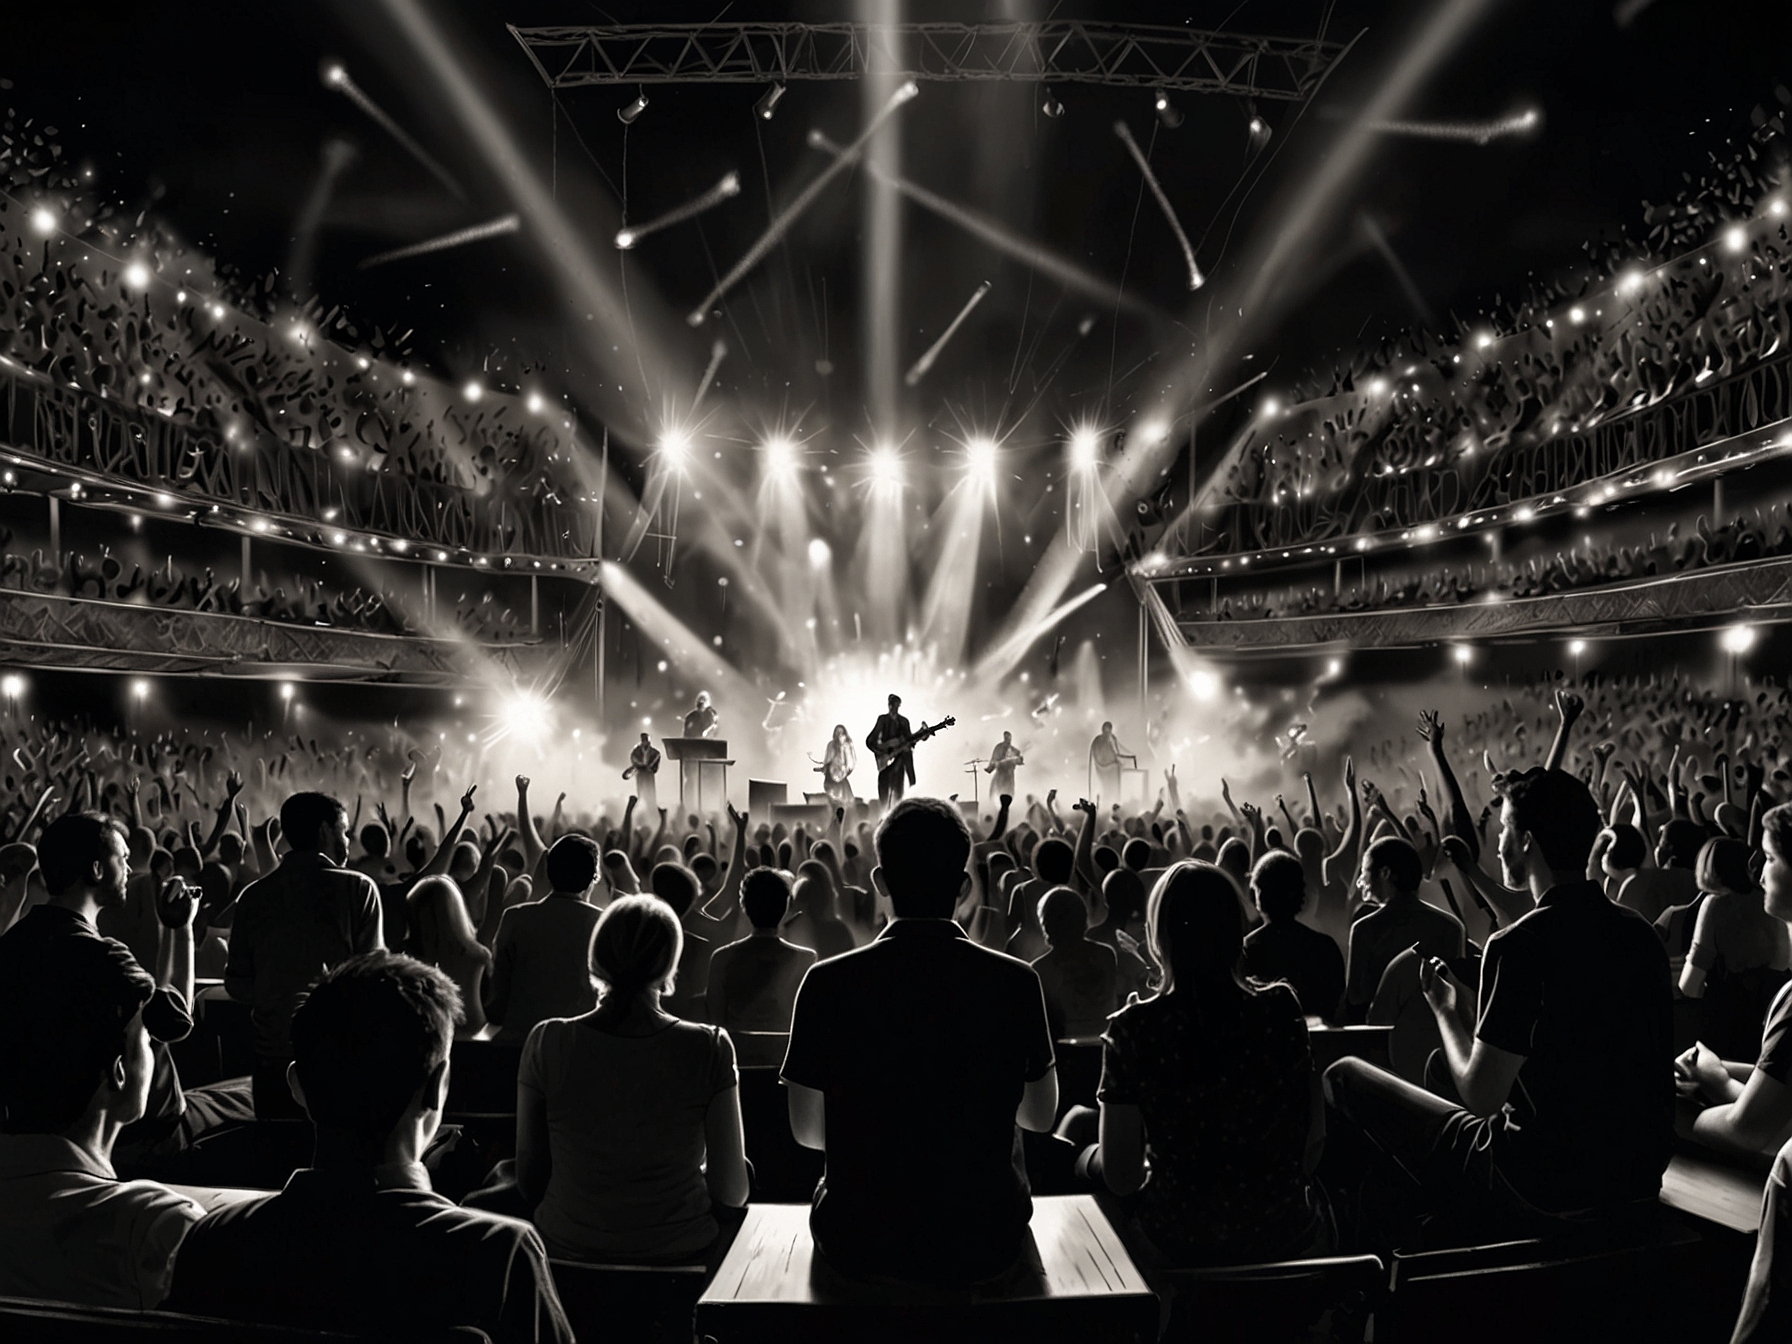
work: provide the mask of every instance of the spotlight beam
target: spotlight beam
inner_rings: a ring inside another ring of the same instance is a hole
[[[1484,146],[1496,140],[1520,137],[1533,133],[1541,126],[1542,118],[1535,108],[1506,117],[1484,121],[1413,121],[1382,119],[1368,120],[1360,123],[1364,129],[1380,134],[1410,138],[1474,144]]]
[[[863,165],[868,175],[891,186],[919,206],[955,224],[997,250],[1054,279],[1067,289],[1137,316],[1169,322],[1169,316],[1136,298],[1124,294],[1118,287],[1020,235],[994,219],[938,195],[901,176],[889,173],[868,160]],[[811,147],[840,159],[855,160],[860,157],[847,148],[838,145],[819,131],[811,131],[808,140]]]
[[[323,79],[326,86],[339,92],[384,130],[422,166],[454,195],[457,200],[466,200],[465,193],[458,181],[388,114],[366,94],[339,63],[325,68]]]
[[[843,157],[831,164],[776,216],[761,237],[690,313],[686,320],[691,327],[699,327],[705,322],[708,308],[718,301],[765,257],[847,164]],[[919,87],[911,81],[900,86],[849,147],[856,155],[898,109],[916,96]]]
[[[1166,194],[1160,184],[1148,160],[1124,121],[1117,120],[1114,124],[1115,134],[1126,146],[1135,161],[1181,247],[1189,273],[1189,287],[1191,291],[1199,289],[1206,281],[1197,264],[1194,250]]]
[[[738,173],[730,171],[714,187],[695,198],[641,224],[627,226],[617,232],[614,241],[616,248],[623,250],[631,249],[643,238],[689,219],[740,194],[741,187]]]
[[[712,383],[720,366],[729,351],[725,341],[718,339],[712,343],[710,360],[701,379],[692,403],[693,411],[699,406]]]
[[[492,238],[515,233],[520,229],[520,217],[513,213],[482,224],[472,226],[424,241],[368,257],[359,263],[358,269],[366,270],[400,260],[447,250]]]
[[[973,677],[979,679],[987,677],[998,678],[1006,675],[1030,646],[1071,614],[1107,590],[1108,584],[1098,583],[1050,611],[1037,621],[1010,634],[999,643],[986,650],[976,666]]]
[[[990,281],[984,281],[976,289],[960,311],[940,336],[906,373],[904,382],[911,387],[915,387],[931,368],[939,355],[950,340],[991,288]]]

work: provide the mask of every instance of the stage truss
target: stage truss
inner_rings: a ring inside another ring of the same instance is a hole
[[[847,23],[734,23],[509,27],[546,83],[554,90],[586,86],[688,83],[778,83],[858,79],[871,70],[913,80],[954,82],[995,80],[1095,84],[1232,95],[1260,100],[1305,101],[1345,49],[1341,43],[1174,27],[1054,20],[1031,23],[918,23],[882,26]]]

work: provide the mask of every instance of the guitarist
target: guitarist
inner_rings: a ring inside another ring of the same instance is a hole
[[[880,800],[886,813],[903,798],[907,786],[915,781],[910,722],[900,714],[901,697],[892,693],[888,698],[888,711],[879,717],[866,741],[867,748],[882,757],[894,748],[895,752],[879,770],[877,780]]]

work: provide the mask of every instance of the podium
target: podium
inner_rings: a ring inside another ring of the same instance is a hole
[[[680,812],[687,810],[687,793],[695,793],[698,813],[703,814],[703,768],[708,765],[721,771],[721,788],[724,801],[727,797],[727,767],[736,763],[727,757],[727,744],[725,740],[706,738],[667,737],[662,739],[665,757],[680,764]]]

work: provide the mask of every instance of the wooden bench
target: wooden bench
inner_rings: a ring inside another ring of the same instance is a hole
[[[576,1338],[606,1344],[689,1344],[693,1337],[693,1311],[709,1273],[706,1265],[632,1266],[553,1260],[550,1264],[555,1286]]]
[[[1674,1156],[1662,1178],[1661,1203],[1703,1224],[1749,1236],[1757,1232],[1767,1176],[1765,1165],[1758,1171],[1726,1161],[1713,1153],[1679,1152]]]
[[[1091,1195],[1035,1197],[1030,1248],[1021,1268],[998,1285],[959,1291],[865,1284],[840,1277],[815,1255],[807,1205],[754,1205],[714,1279],[698,1301],[695,1315],[699,1337],[720,1344],[779,1344],[792,1339],[878,1344],[890,1341],[1026,1340],[1030,1344],[1099,1340],[1106,1344],[1155,1340],[1159,1305],[1118,1237]]]
[[[1362,1326],[1386,1289],[1387,1269],[1375,1255],[1358,1255],[1164,1272],[1162,1285],[1169,1298],[1169,1315],[1163,1344],[1193,1344],[1197,1341],[1249,1340],[1256,1344],[1288,1344],[1309,1339],[1315,1325],[1328,1310],[1335,1313],[1328,1339],[1362,1338]],[[1340,1314],[1349,1312],[1355,1328],[1347,1333],[1341,1329]]]

